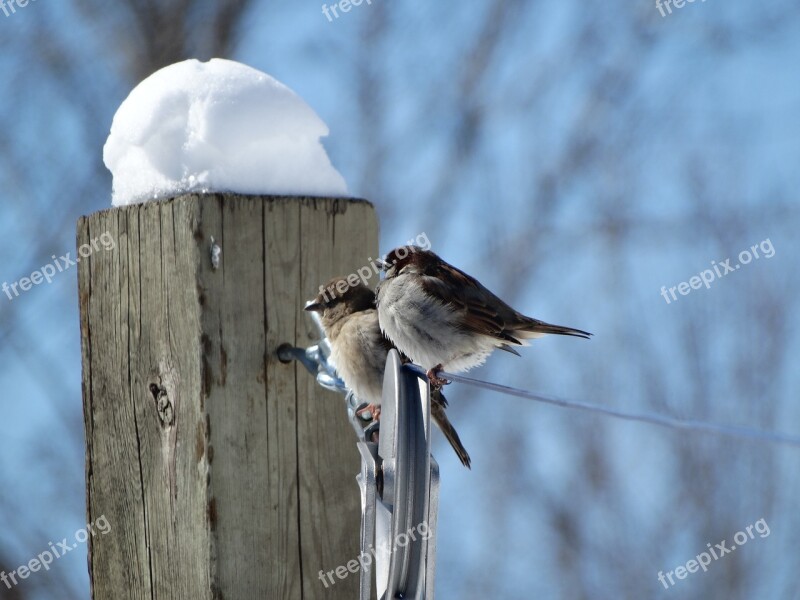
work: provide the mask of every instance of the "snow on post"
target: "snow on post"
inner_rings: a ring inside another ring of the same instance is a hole
[[[237,62],[215,58],[205,63],[191,59],[165,67],[142,81],[130,94],[117,111],[103,152],[104,162],[113,175],[113,205],[119,206],[194,192],[236,192],[246,194],[302,195],[342,197],[348,195],[345,181],[332,165],[320,140],[329,134],[328,127],[306,103],[290,89],[267,74]]]
[[[319,143],[328,128],[296,94],[265,74],[227,60],[187,61],[161,70],[138,85],[117,112],[103,156],[114,176],[113,208],[80,218],[77,228],[78,246],[106,233],[116,241],[114,252],[95,253],[78,263],[88,517],[106,516],[113,533],[89,538],[89,569],[93,600],[125,598],[357,598],[359,578],[354,575],[326,589],[317,577],[357,557],[360,532],[360,496],[354,477],[361,465],[341,397],[322,389],[300,366],[280,363],[275,350],[283,343],[306,347],[317,333],[302,307],[330,277],[356,272],[378,253],[378,230],[374,208],[367,201],[343,197],[347,188]]]

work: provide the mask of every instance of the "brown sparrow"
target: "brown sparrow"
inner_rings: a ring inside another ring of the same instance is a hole
[[[428,377],[435,388],[447,382],[436,375],[440,371],[465,371],[481,364],[497,348],[519,355],[513,347],[527,345],[529,340],[547,334],[557,334],[588,338],[591,334],[582,330],[550,324],[526,316],[513,309],[475,279],[443,260],[433,252],[414,246],[401,246],[391,251],[381,263],[386,276],[377,286],[377,306],[381,329],[399,350],[415,363],[428,370]]]
[[[381,331],[375,306],[375,293],[360,282],[352,286],[343,278],[334,278],[323,287],[321,293],[306,305],[305,310],[320,312],[321,322],[331,346],[331,359],[340,377],[357,398],[369,404],[359,410],[358,414],[368,410],[379,421],[385,365],[388,351],[393,347]],[[431,393],[431,416],[447,439],[463,464],[469,469],[471,460],[460,439],[445,413],[447,401],[439,389]]]

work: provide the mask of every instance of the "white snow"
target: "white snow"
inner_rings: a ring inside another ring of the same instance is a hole
[[[332,165],[319,139],[329,134],[327,126],[309,106],[293,91],[267,74],[237,62],[215,58],[205,63],[192,59],[171,65],[156,72],[137,85],[116,112],[103,153],[104,162],[113,175],[113,205],[118,206],[192,192],[232,192],[256,194],[347,196],[347,187],[343,178]]]

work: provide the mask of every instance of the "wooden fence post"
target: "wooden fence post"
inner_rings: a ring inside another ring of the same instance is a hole
[[[93,598],[272,600],[358,597],[358,574],[325,586],[317,576],[359,555],[359,491],[354,478],[360,465],[353,432],[347,421],[341,397],[320,388],[298,363],[280,364],[274,351],[283,341],[307,347],[317,335],[301,306],[332,276],[352,273],[378,255],[377,222],[373,207],[363,200],[206,194],[105,210],[80,219],[77,229],[78,246],[112,238],[114,250],[93,253],[79,262],[79,277],[88,523],[104,516],[112,530],[89,538],[89,569]],[[211,236],[222,250],[218,268],[211,266]]]

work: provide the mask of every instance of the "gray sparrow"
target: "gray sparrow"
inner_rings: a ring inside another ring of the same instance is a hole
[[[446,262],[433,252],[414,246],[401,246],[391,251],[380,263],[386,277],[377,286],[377,306],[381,329],[397,348],[415,363],[428,370],[428,377],[435,388],[447,382],[437,376],[439,371],[463,372],[483,363],[492,352],[497,348],[519,355],[515,347],[527,345],[530,340],[550,333],[587,338],[592,334],[582,330],[547,323],[524,315],[512,308],[474,278]]]
[[[349,285],[346,279],[338,277],[328,282],[317,296],[306,305],[305,310],[320,312],[322,325],[331,346],[331,359],[339,376],[358,399],[367,402],[367,406],[359,409],[358,414],[368,410],[379,421],[385,365],[388,351],[394,346],[382,333],[375,304],[375,293],[359,281],[356,285]],[[471,460],[458,435],[445,413],[447,401],[441,391],[437,389],[431,392],[431,416],[451,445],[464,466],[470,468]]]

